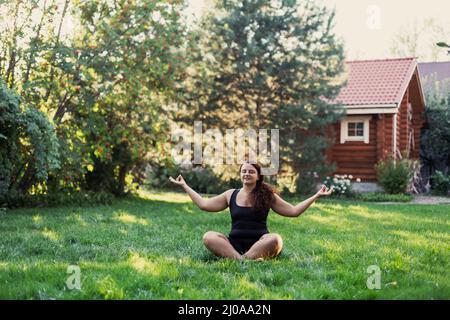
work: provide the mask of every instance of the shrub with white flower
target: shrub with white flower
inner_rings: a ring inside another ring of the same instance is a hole
[[[353,177],[354,176],[345,174],[343,175],[335,175],[332,177],[327,176],[324,182],[323,182],[327,187],[328,188],[333,187],[334,191],[333,192],[334,195],[338,195],[343,196],[351,194],[351,181]]]

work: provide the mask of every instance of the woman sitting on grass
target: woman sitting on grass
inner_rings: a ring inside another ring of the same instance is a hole
[[[261,168],[257,163],[244,162],[240,168],[240,175],[243,185],[241,189],[231,189],[219,195],[209,199],[205,199],[188,186],[181,175],[174,179],[170,177],[170,181],[184,188],[192,200],[200,209],[210,212],[219,212],[229,207],[232,220],[232,228],[228,237],[215,231],[209,231],[204,234],[203,239],[205,246],[217,256],[239,260],[245,258],[254,260],[275,257],[281,252],[283,244],[282,239],[277,233],[269,233],[267,226],[267,217],[270,209],[283,216],[290,217],[299,217],[318,197],[332,194],[333,189],[328,189],[323,185],[315,195],[304,201],[294,206],[283,200],[270,185],[263,181],[264,177],[261,173]]]

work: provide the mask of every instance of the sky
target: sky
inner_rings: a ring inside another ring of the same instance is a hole
[[[318,3],[322,3],[328,7],[336,9],[335,30],[336,35],[344,40],[347,60],[374,59],[381,59],[393,57],[390,51],[394,37],[403,29],[411,29],[415,20],[420,24],[424,19],[433,18],[449,38],[440,40],[450,42],[450,0],[428,0],[424,1],[398,0],[317,0]],[[199,16],[203,8],[209,5],[208,0],[189,0],[189,14]],[[423,39],[421,41],[423,48],[428,44],[433,43],[434,39]],[[450,56],[444,53],[437,60],[450,60]]]

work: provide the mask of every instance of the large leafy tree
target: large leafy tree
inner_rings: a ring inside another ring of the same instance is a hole
[[[88,143],[89,164],[84,187],[95,190],[106,189],[120,195],[124,192],[126,175],[158,152],[160,142],[166,134],[168,116],[164,112],[164,108],[174,91],[181,70],[183,49],[186,42],[186,32],[180,16],[182,1],[176,0],[151,1],[147,0],[113,2],[100,0],[82,3],[75,9],[83,26],[75,42],[76,50],[68,50],[66,55],[62,55],[59,61],[61,69],[70,76],[76,94],[69,93],[66,106],[59,106],[55,113],[56,120],[61,121],[67,113],[66,121],[73,127],[77,128],[80,137]]]
[[[235,0],[215,1],[215,9],[204,18],[200,26],[199,49],[193,54],[195,62],[190,70],[191,77],[186,85],[185,122],[189,122],[193,117],[210,127],[227,128],[276,128],[280,129],[280,154],[285,165],[299,174],[302,180],[308,172],[325,173],[329,168],[324,164],[323,151],[328,142],[324,137],[327,126],[338,118],[338,112],[326,103],[337,95],[342,83],[339,78],[343,68],[343,47],[332,32],[334,13],[309,1]]]
[[[55,191],[64,188],[75,189],[84,188],[96,190],[105,189],[123,195],[130,172],[138,173],[141,167],[148,159],[159,155],[160,142],[166,135],[168,114],[163,110],[175,92],[175,86],[182,74],[184,60],[182,56],[187,42],[187,32],[180,12],[184,4],[182,0],[94,0],[90,1],[28,0],[18,0],[1,5],[2,11],[8,12],[11,22],[4,21],[8,26],[0,36],[0,74],[10,88],[15,88],[26,102],[45,113],[54,124],[60,143],[61,169],[50,174],[49,189]],[[31,186],[31,182],[23,185],[23,190],[27,191]],[[67,21],[72,21],[73,28],[68,28]]]

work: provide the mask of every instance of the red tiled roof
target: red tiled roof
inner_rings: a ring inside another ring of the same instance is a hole
[[[402,58],[400,59],[368,60],[360,61],[350,61],[345,63],[348,71],[347,85],[343,87],[338,96],[333,103],[339,103],[346,106],[355,105],[376,105],[399,104],[417,66],[416,58]]]

